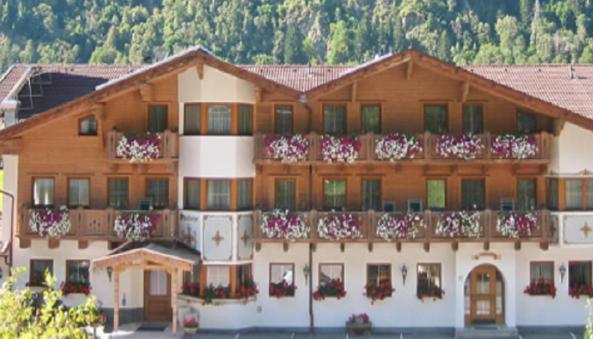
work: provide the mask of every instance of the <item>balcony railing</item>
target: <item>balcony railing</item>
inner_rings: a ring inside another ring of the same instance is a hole
[[[450,211],[445,212],[427,211],[415,214],[424,222],[424,227],[419,227],[413,237],[394,238],[388,239],[382,238],[377,232],[380,218],[387,214],[396,218],[411,215],[403,212],[390,213],[369,211],[370,212],[319,212],[314,210],[306,212],[297,212],[293,214],[302,218],[309,228],[307,235],[301,238],[288,240],[280,237],[272,238],[267,237],[262,230],[263,215],[270,212],[256,211],[255,216],[255,234],[254,238],[256,242],[281,242],[294,241],[318,243],[323,242],[418,242],[428,243],[433,242],[475,242],[506,241],[517,242],[524,241],[537,242],[548,244],[554,240],[554,231],[549,211],[545,210],[532,211],[532,214],[535,218],[535,226],[529,234],[519,234],[515,237],[502,234],[497,228],[497,222],[500,216],[507,212],[502,212],[489,210],[479,211],[477,232],[473,234],[457,234],[453,236],[449,234],[441,234],[437,231],[440,221],[452,212]],[[319,235],[319,220],[328,216],[350,214],[358,220],[359,224],[358,230],[361,236],[339,239],[328,239]]]
[[[158,144],[159,154],[156,160],[174,160],[178,158],[178,139],[179,137],[177,133],[168,130],[161,133],[155,133],[158,137]],[[122,137],[126,136],[126,133],[116,130],[107,131],[107,152],[108,160],[113,161],[129,161],[131,160],[118,155],[117,149]]]
[[[118,215],[133,213],[148,213],[145,211],[136,211],[105,209],[79,209],[68,210],[71,225],[70,230],[65,236],[59,238],[64,239],[87,240],[100,240],[123,241],[124,239],[118,238],[114,231],[114,221]],[[171,239],[177,236],[177,211],[166,209],[164,210],[155,210],[148,212],[159,216],[155,226],[155,230],[151,233],[151,238],[160,239]],[[22,209],[18,235],[24,238],[38,238],[41,237],[30,228],[30,220],[34,209],[30,208]]]
[[[552,138],[549,133],[545,132],[527,135],[533,145],[533,152],[518,158],[512,155],[507,157],[497,155],[493,151],[493,146],[496,136],[487,132],[479,135],[474,135],[482,146],[471,159],[463,159],[453,156],[448,156],[441,154],[437,151],[440,135],[428,133],[416,134],[415,136],[422,147],[422,152],[416,153],[413,159],[405,158],[401,160],[408,161],[424,162],[453,161],[527,161],[546,162],[550,160],[551,154],[551,142]],[[385,135],[372,134],[370,133],[357,136],[360,143],[360,149],[355,161],[359,163],[366,162],[385,162],[389,160],[380,160],[376,153],[376,148],[377,142]],[[284,163],[299,164],[305,164],[313,162],[324,162],[321,150],[321,135],[314,133],[303,135],[308,144],[308,152],[299,161],[284,161]],[[255,149],[254,156],[256,162],[264,163],[269,162],[281,162],[281,159],[275,159],[267,148],[266,140],[276,137],[273,135],[255,134]]]

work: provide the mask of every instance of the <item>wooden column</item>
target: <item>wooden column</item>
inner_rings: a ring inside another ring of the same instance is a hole
[[[177,289],[178,281],[178,269],[176,268],[172,270],[171,271],[171,289],[172,323],[172,329],[173,335],[177,335],[177,297],[178,287]]]
[[[113,318],[113,332],[117,332],[119,328],[119,297],[120,279],[120,275],[119,268],[116,267],[113,271],[113,284],[114,288],[113,295],[114,293]]]

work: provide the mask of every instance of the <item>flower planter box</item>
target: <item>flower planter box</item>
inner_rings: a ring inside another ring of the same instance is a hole
[[[197,333],[198,329],[198,327],[186,328],[184,326],[184,333],[186,334],[188,334],[192,335]]]
[[[346,324],[346,329],[348,334],[351,335],[357,336],[366,335],[371,335],[372,333],[372,324],[373,323],[370,322],[366,323],[350,323]]]

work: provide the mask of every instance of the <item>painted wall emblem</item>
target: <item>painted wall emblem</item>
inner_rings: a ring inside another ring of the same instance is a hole
[[[590,225],[593,225],[593,214],[589,215],[568,215],[564,216],[563,221],[563,236],[565,244],[593,244],[593,227]]]

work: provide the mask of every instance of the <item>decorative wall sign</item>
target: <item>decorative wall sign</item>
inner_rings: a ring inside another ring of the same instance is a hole
[[[494,252],[488,251],[486,252],[481,252],[476,254],[472,256],[472,259],[477,260],[481,259],[483,257],[489,257],[495,260],[499,260],[501,259],[501,255]]]
[[[563,233],[564,243],[569,244],[593,244],[593,214],[589,215],[568,215],[564,216],[563,221]]]
[[[206,215],[203,217],[204,227],[204,237],[203,241],[204,245],[203,256],[204,260],[215,260],[228,261],[232,259],[232,231],[233,221],[231,216],[210,215]]]
[[[179,217],[179,232],[180,240],[186,244],[197,250],[201,252],[201,243],[200,238],[201,232],[201,217],[199,212],[189,211],[181,211]]]
[[[237,255],[239,260],[251,259],[253,252],[253,219],[252,215],[239,215],[238,218],[238,230]]]

